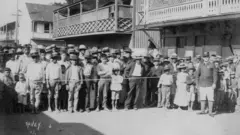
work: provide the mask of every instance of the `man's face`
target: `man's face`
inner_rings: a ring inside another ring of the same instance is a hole
[[[76,61],[75,60],[71,60],[71,64],[76,65]]]
[[[10,76],[10,71],[6,71],[4,72],[5,76]]]
[[[204,62],[208,62],[209,61],[209,57],[203,57]]]
[[[154,66],[158,66],[159,64],[159,62],[158,61],[154,61],[153,65],[154,63]]]
[[[148,62],[148,58],[144,57],[142,60],[144,61],[142,62]]]
[[[57,58],[53,58],[52,61],[53,63],[57,63]]]
[[[116,56],[119,60],[121,58],[121,54],[116,54]]]
[[[101,58],[102,63],[107,63],[107,59],[105,58]]]
[[[33,61],[36,63],[38,58],[35,56],[36,57],[32,57]]]
[[[45,53],[40,53],[40,59],[44,60],[45,58]]]
[[[219,67],[219,63],[217,62],[213,63],[216,65],[214,66],[218,68]]]
[[[108,57],[108,60],[111,62],[115,61],[114,60],[114,58],[112,57]]]
[[[30,53],[30,49],[28,48],[24,48],[24,54],[28,55]]]
[[[130,58],[131,54],[127,52],[124,52],[124,56],[127,58]]]
[[[176,61],[175,57],[174,59],[173,57],[172,62],[175,63]]]
[[[67,56],[64,52],[62,55],[61,53],[61,58],[62,60],[66,60]]]
[[[140,64],[141,59],[140,61],[140,59],[136,59],[136,63]]]
[[[81,50],[79,51],[83,54],[85,54],[86,50]]]

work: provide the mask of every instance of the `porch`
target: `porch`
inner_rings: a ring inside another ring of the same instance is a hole
[[[132,29],[132,6],[115,3],[113,3],[99,7],[98,0],[96,0],[96,3],[89,3],[88,1],[78,2],[61,8],[54,11],[53,26],[53,38],[58,39],[91,35],[112,34],[128,34]]]

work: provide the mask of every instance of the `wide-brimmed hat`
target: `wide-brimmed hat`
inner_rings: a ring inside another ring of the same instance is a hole
[[[126,48],[125,47],[124,52],[128,53],[132,53],[132,50],[130,48]]]
[[[191,60],[191,56],[186,56],[185,59],[187,60]]]
[[[87,49],[85,45],[83,45],[83,44],[79,46],[79,50],[86,50]]]
[[[36,49],[32,49],[30,52],[30,56],[33,57],[38,57],[39,55],[38,50]]]
[[[73,60],[78,60],[78,58],[76,54],[70,54],[70,58],[68,59]]]
[[[187,66],[183,63],[180,64],[176,67],[179,69],[187,68],[185,67]]]
[[[37,47],[39,50],[44,49],[46,48],[42,45],[38,45]]]
[[[196,59],[201,59],[201,55],[196,55]]]
[[[68,44],[67,47],[70,48],[74,48],[76,46],[73,44]]]
[[[177,59],[178,57],[176,53],[173,53],[171,57],[171,59]]]
[[[210,56],[209,52],[204,52],[203,57],[209,57]]]
[[[109,52],[110,51],[109,47],[104,47],[102,50],[103,54],[105,52]]]
[[[51,53],[52,52],[51,47],[52,46],[47,46],[45,49],[46,54],[47,53]]]
[[[57,52],[53,52],[51,56],[52,59],[57,59],[59,55]]]
[[[53,44],[51,46],[52,50],[54,48],[56,48],[56,46],[57,45]]]
[[[166,65],[164,67],[164,71],[170,70],[171,69],[170,66]]]
[[[21,48],[18,48],[16,52],[19,56],[20,55],[24,53],[23,52]]]
[[[119,49],[117,49],[113,52],[116,54],[121,54],[121,50]]]

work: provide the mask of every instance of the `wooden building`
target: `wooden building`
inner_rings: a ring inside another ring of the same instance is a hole
[[[74,45],[84,44],[90,47],[95,46],[102,48],[106,46],[114,48],[121,48],[125,47],[138,48],[146,48],[149,37],[142,31],[135,31],[135,25],[138,25],[140,21],[139,17],[134,20],[134,15],[138,16],[140,11],[142,13],[142,0],[136,0],[135,4],[133,0],[89,0],[85,1],[77,1],[73,3],[66,6],[60,8],[54,11],[54,38],[58,40],[64,40],[68,44],[76,44]],[[150,32],[151,36],[159,35],[159,31],[155,32]],[[133,8],[133,3],[138,8]],[[151,33],[158,33],[154,34]],[[159,37],[155,38],[158,39]]]
[[[16,34],[15,36],[16,31],[15,30],[16,22],[12,22],[8,23],[0,27],[0,46],[11,46],[15,44],[16,40]]]
[[[140,30],[159,30],[161,34],[160,42],[162,43],[162,48],[163,52],[167,55],[171,55],[171,53],[175,52],[182,57],[187,55],[194,56],[198,54],[202,54],[205,50],[213,54],[217,54],[226,57],[233,54],[240,54],[240,0],[144,0],[143,15],[144,13],[144,23],[137,28]]]

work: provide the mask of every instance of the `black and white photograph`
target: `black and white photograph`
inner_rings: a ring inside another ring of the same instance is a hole
[[[240,0],[0,0],[0,135],[240,135]]]

